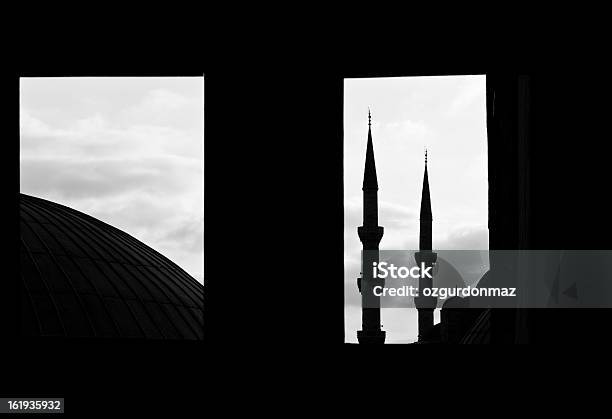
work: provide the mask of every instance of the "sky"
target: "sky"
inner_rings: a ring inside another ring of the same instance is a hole
[[[20,78],[20,192],[53,201],[86,213],[128,233],[169,258],[203,284],[203,203],[204,77],[90,78]]]
[[[433,220],[433,250],[453,250],[458,249],[481,250],[488,249],[487,213],[488,205],[485,75],[477,76],[400,77],[392,78],[344,79],[344,242],[345,276],[345,338],[347,342],[357,342],[356,331],[361,329],[361,303],[356,281],[360,273],[360,253],[362,246],[357,234],[357,227],[362,224],[362,186],[368,127],[368,107],[372,115],[372,134],[378,181],[379,224],[385,228],[380,250],[418,250],[419,215],[424,166],[424,148],[428,148],[428,169]],[[383,328],[387,333],[387,343],[402,343],[415,342],[417,335],[417,314],[414,308],[385,308],[381,313]],[[435,311],[435,321],[439,322],[439,310]]]

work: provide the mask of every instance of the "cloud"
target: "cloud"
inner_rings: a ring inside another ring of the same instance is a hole
[[[444,250],[454,250],[458,249],[473,250],[488,250],[489,232],[487,226],[479,225],[474,226],[459,226],[452,229],[450,231],[447,235],[439,240],[435,240],[435,247]]]
[[[398,228],[412,228],[414,223],[418,221],[418,216],[415,209],[402,205],[386,201],[379,201],[378,204],[379,223],[389,229]],[[345,228],[351,230],[356,226],[361,225],[363,220],[363,203],[361,197],[354,197],[344,202],[345,213]]]
[[[414,227],[418,221],[418,215],[415,209],[413,208],[385,201],[381,201],[379,204],[380,218],[382,223],[390,229],[397,228],[414,228]]]
[[[30,137],[46,137],[51,135],[54,131],[49,125],[43,122],[43,121],[32,116],[28,110],[22,107],[20,111],[20,132],[22,144],[23,144],[23,137],[29,138]],[[25,143],[28,144],[27,140]]]
[[[416,121],[405,119],[403,120],[390,122],[383,124],[379,132],[376,133],[377,138],[381,138],[385,141],[378,141],[382,147],[390,146],[402,149],[410,149],[414,143],[423,144],[431,143],[435,139],[433,130],[422,121]]]
[[[53,158],[62,157],[89,158],[87,159],[142,157],[164,157],[172,155],[198,160],[202,160],[203,150],[202,133],[181,130],[171,127],[151,125],[139,125],[121,126],[111,123],[103,116],[98,114],[75,120],[65,127],[55,128],[30,115],[27,109],[22,109],[20,152],[22,160],[32,157],[40,158],[45,157]]]
[[[467,109],[473,104],[479,102],[482,106],[485,102],[485,84],[481,76],[477,77],[471,77],[467,78],[462,82],[457,95],[450,104],[445,115],[455,117]]]
[[[203,93],[196,90],[190,97],[184,93],[187,84],[181,85],[181,78],[175,81],[163,79],[164,88],[144,89],[126,79],[113,85],[113,80],[105,79],[98,87],[96,79],[75,81],[75,85],[61,78],[61,89],[51,80],[46,82],[36,79],[36,83],[28,84],[31,80],[22,80],[22,86],[27,88],[26,101],[22,95],[20,118],[20,182],[21,192],[48,199],[77,209],[125,231],[171,259],[199,280],[203,281]],[[58,97],[54,107],[43,92],[50,90]],[[85,85],[91,96],[85,97],[81,92]],[[75,103],[86,103],[86,113]]]
[[[160,239],[161,243],[176,247],[179,246],[187,251],[197,253],[201,253],[203,248],[203,242],[204,222],[203,218],[195,219],[187,218],[177,223],[177,226],[165,232]]]
[[[77,160],[68,158],[46,159],[28,158],[21,161],[21,182],[24,189],[36,194],[46,194],[51,193],[60,198],[82,198],[93,196],[98,198],[142,192],[146,192],[168,198],[188,191],[198,183],[198,177],[201,173],[201,167],[194,161],[168,158],[118,159],[97,159]]]
[[[141,102],[122,111],[120,115],[120,120],[131,125],[136,124],[142,124],[152,126],[174,127],[184,130],[186,129],[200,131],[203,129],[203,120],[202,116],[204,111],[202,98],[187,97],[169,90],[160,88],[152,90],[143,98]]]

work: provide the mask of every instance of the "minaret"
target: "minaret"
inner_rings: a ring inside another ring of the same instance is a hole
[[[437,254],[432,251],[432,218],[430,194],[427,165],[427,150],[425,150],[425,163],[420,212],[420,222],[419,251],[415,255],[415,260],[420,267],[423,262],[426,267],[433,266],[437,258]],[[432,280],[429,278],[419,278],[419,297],[415,297],[415,304],[418,310],[418,319],[419,341],[423,341],[424,336],[433,326],[433,313],[438,300],[434,297],[427,297],[423,296],[423,289],[432,287]]]
[[[362,329],[356,333],[360,344],[376,343],[381,344],[385,342],[385,332],[381,330],[380,315],[380,297],[376,297],[373,293],[374,285],[382,285],[382,280],[373,278],[373,263],[379,261],[379,244],[384,232],[384,228],[378,225],[377,195],[378,187],[371,131],[371,115],[368,109],[368,135],[363,185],[363,225],[358,228],[358,234],[363,247],[362,258],[362,278],[358,278],[358,284],[362,297]]]

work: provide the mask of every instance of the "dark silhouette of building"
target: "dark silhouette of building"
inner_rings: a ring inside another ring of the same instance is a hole
[[[481,309],[470,308],[470,298],[453,297],[448,299],[444,304],[441,311],[440,323],[434,325],[434,311],[438,303],[437,298],[423,295],[423,290],[434,285],[441,286],[441,284],[434,284],[436,277],[432,278],[419,278],[419,297],[415,297],[415,305],[418,311],[418,343],[482,343],[488,339],[489,312]],[[433,220],[431,208],[430,190],[428,178],[427,157],[427,149],[425,155],[425,164],[421,202],[420,217],[419,251],[415,255],[416,264],[424,263],[426,268],[437,263],[437,253],[432,251],[432,226]],[[487,274],[479,282],[483,281]]]
[[[422,263],[427,267],[433,266],[436,261],[437,255],[432,250],[432,217],[430,193],[427,166],[427,149],[425,152],[425,163],[422,192],[420,214],[419,252],[415,253],[415,260],[420,267]],[[433,314],[438,300],[434,297],[423,295],[423,291],[428,288],[432,287],[432,279],[420,277],[419,280],[419,296],[415,298],[415,305],[418,310],[418,327],[419,341],[424,341],[427,333],[433,328],[434,324]]]
[[[362,296],[362,330],[357,332],[359,343],[385,343],[385,332],[381,330],[380,317],[380,298],[373,295],[372,290],[376,285],[384,285],[384,280],[372,278],[372,264],[379,261],[379,244],[384,232],[383,227],[378,226],[377,192],[378,188],[371,130],[371,116],[369,112],[369,124],[363,187],[363,226],[358,227],[359,236],[363,245],[362,260],[362,277],[358,279],[358,286]],[[470,308],[470,298],[451,297],[442,306],[440,323],[434,325],[434,312],[438,303],[438,298],[424,295],[424,290],[433,287],[435,279],[424,277],[419,279],[419,296],[415,298],[415,306],[418,311],[418,338],[416,343],[491,343],[491,309]],[[437,253],[433,252],[432,227],[433,222],[428,174],[428,155],[426,149],[420,212],[419,251],[414,254],[418,266],[433,267],[437,261]],[[479,284],[488,283],[489,271],[480,279]]]
[[[380,313],[380,298],[373,294],[373,286],[380,285],[380,280],[373,279],[372,268],[374,262],[378,263],[378,256],[379,244],[384,232],[384,228],[378,225],[378,208],[377,195],[378,187],[371,130],[371,114],[368,110],[368,134],[366,156],[363,184],[363,225],[358,228],[358,234],[363,246],[362,259],[362,277],[358,279],[358,286],[362,296],[362,330],[358,331],[357,335],[359,343],[384,343],[386,334],[381,328]]]
[[[20,194],[21,279],[21,332],[22,336],[53,337],[127,338],[203,340],[203,286],[178,266],[159,253],[122,231],[76,210],[42,199]]]

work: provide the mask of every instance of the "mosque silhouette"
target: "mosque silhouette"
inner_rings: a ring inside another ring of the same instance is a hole
[[[413,300],[418,311],[418,339],[416,343],[485,343],[488,337],[487,322],[490,310],[462,307],[468,302],[459,297],[454,297],[447,300],[442,307],[441,322],[434,326],[434,311],[437,305],[437,298],[430,296],[423,296],[423,289],[432,287],[432,279],[419,278],[420,295]],[[371,128],[371,114],[368,110],[368,132],[363,184],[363,225],[358,228],[358,234],[363,246],[362,266],[369,266],[379,262],[378,257],[379,243],[384,233],[384,228],[378,225],[378,186]],[[362,277],[358,278],[358,287],[362,297],[362,329],[357,332],[359,344],[381,344],[385,342],[386,332],[381,329],[380,298],[373,295],[373,288],[381,283],[373,277],[371,269],[363,269]],[[426,150],[420,212],[419,251],[414,255],[418,266],[422,263],[427,267],[433,267],[437,259],[437,254],[432,249],[432,214]]]

